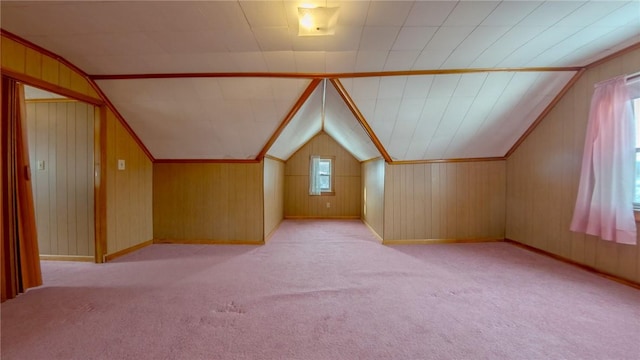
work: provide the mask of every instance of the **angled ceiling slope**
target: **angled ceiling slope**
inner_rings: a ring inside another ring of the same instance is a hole
[[[335,36],[326,37],[298,37],[297,8],[303,1],[54,1],[1,1],[1,28],[71,62],[95,81],[156,159],[258,159],[266,153],[285,159],[322,128],[360,160],[382,155],[387,161],[403,161],[503,157],[581,68],[640,42],[640,1],[586,1],[308,1],[304,3],[340,7]],[[345,93],[328,85],[310,92],[307,86],[321,78],[339,82]]]
[[[98,84],[150,151],[156,159],[255,159],[310,82],[306,79],[260,78],[183,78],[177,79],[152,79],[98,80]]]

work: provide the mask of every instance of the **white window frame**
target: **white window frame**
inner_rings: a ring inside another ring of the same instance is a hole
[[[310,172],[309,176],[310,188],[310,195],[335,195],[335,157],[333,156],[312,155],[310,159]],[[322,176],[328,176],[329,180],[329,188],[319,188],[320,192],[315,192],[319,189],[312,184],[320,183],[318,178]],[[323,162],[329,162],[329,173],[320,173],[320,168],[319,163]],[[317,167],[313,165],[314,158],[317,158]]]

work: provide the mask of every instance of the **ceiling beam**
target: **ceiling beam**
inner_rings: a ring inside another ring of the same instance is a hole
[[[294,105],[288,113],[274,133],[272,135],[258,155],[257,154],[256,160],[259,161],[263,160],[267,153],[270,148],[280,135],[284,129],[290,122],[310,96],[315,90],[318,85],[322,80],[319,78],[317,78],[312,80],[308,86]]]
[[[380,153],[384,159],[387,163],[391,163],[393,161],[392,159],[372,129],[369,125],[364,117],[342,84],[338,79],[333,78],[329,79],[347,106],[351,111],[357,120],[365,131]]]
[[[572,66],[574,67],[529,67],[485,68],[451,69],[405,70],[395,71],[359,72],[331,73],[301,73],[279,72],[205,72],[183,73],[158,73],[136,74],[101,74],[87,75],[93,80],[123,80],[146,79],[201,78],[232,78],[251,77],[270,78],[321,79],[344,78],[375,77],[400,76],[435,75],[465,74],[474,73],[509,72],[555,72],[578,71],[583,67]]]

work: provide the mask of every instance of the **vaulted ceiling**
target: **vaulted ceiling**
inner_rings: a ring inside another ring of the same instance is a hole
[[[303,1],[307,5],[339,7],[335,36],[298,36],[298,1],[77,1],[63,2],[1,1],[1,28],[64,58],[90,76],[156,159],[254,159],[266,154],[285,159],[317,133],[324,130],[360,160],[382,156],[391,161],[503,157],[582,68],[617,51],[640,42],[640,1]]]

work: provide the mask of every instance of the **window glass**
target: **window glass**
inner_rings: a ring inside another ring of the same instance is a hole
[[[633,106],[634,110],[634,114],[636,122],[636,153],[635,176],[635,182],[634,203],[636,207],[640,206],[640,98],[634,100]]]
[[[321,159],[319,163],[319,173],[320,187],[322,191],[331,192],[331,159]]]

